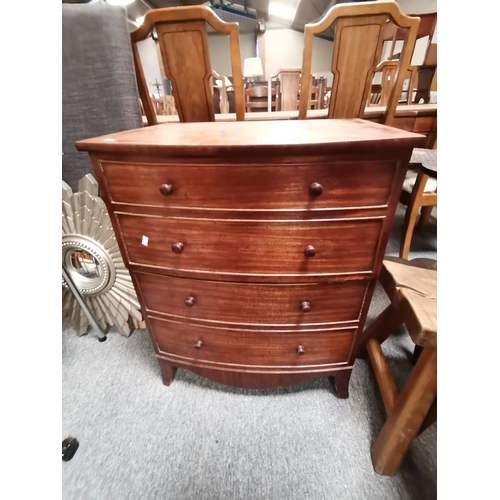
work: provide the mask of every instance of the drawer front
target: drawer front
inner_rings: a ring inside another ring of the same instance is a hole
[[[244,210],[283,209],[320,209],[342,207],[361,207],[387,204],[397,161],[336,162],[308,165],[192,165],[132,164],[108,162],[101,162],[111,202],[126,203],[154,207]]]
[[[289,326],[358,321],[367,286],[367,281],[353,281],[342,283],[332,283],[289,285],[218,282],[169,277],[137,272],[134,275],[146,304],[147,312],[158,312],[184,318],[242,324]]]
[[[347,363],[353,342],[355,329],[287,331],[256,331],[240,329],[227,329],[188,324],[149,317],[154,337],[160,354],[169,354],[195,360],[231,364],[269,366],[297,366],[342,363]]]
[[[417,133],[423,133],[425,134],[436,130],[437,124],[437,117],[418,117],[415,122],[415,126],[413,131]]]
[[[284,222],[219,220],[149,217],[126,214],[116,214],[123,235],[129,260],[133,264],[162,267],[166,269],[237,274],[260,275],[288,274],[296,276],[312,274],[329,275],[339,273],[352,273],[372,271],[374,258],[384,218],[351,219],[324,221],[288,221]]]

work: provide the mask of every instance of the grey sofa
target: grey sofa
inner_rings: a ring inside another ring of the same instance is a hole
[[[135,75],[128,23],[125,8],[100,2],[96,3],[62,4],[62,179],[76,192],[78,185],[78,181],[88,173],[93,173],[88,154],[76,150],[74,143],[78,140],[143,126],[142,116]]]

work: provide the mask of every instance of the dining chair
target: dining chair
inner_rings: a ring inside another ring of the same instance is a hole
[[[246,112],[263,111],[276,111],[276,90],[271,88],[269,93],[269,87],[265,85],[257,85],[252,87],[245,89],[245,106]]]
[[[407,206],[405,214],[402,231],[399,256],[406,259],[408,258],[414,230],[423,230],[426,226],[430,218],[433,207],[437,207],[437,149],[431,149],[415,148],[411,158],[408,172],[404,181],[399,202]]]
[[[215,113],[229,113],[229,105],[228,92],[233,89],[233,85],[227,77],[219,75],[215,70],[212,70],[212,75],[214,79],[214,84],[212,87],[214,98],[214,109]]]
[[[428,13],[415,15],[413,14],[409,14],[410,17],[419,16],[420,21],[416,37],[416,41],[429,37],[428,38],[423,56],[424,65],[427,59],[431,46],[437,23],[437,12],[433,13]],[[397,42],[404,40],[406,36],[404,30],[396,29],[393,32],[391,47],[388,57],[391,60],[394,54]]]
[[[278,104],[277,110],[282,111],[296,111],[298,108],[298,99],[300,87],[301,73],[301,67],[296,67],[294,68],[281,68],[276,75],[270,77],[269,86],[270,88],[273,80],[276,82],[276,88]]]
[[[216,31],[229,36],[231,63],[234,91],[236,119],[240,121],[244,120],[245,108],[238,25],[236,22],[224,22],[206,5],[193,6],[152,9],[146,12],[142,25],[130,33],[139,92],[149,125],[156,125],[158,121],[150,98],[138,49],[137,43],[149,37],[154,29],[156,33],[166,77],[171,81],[176,108],[181,122],[215,122],[213,98],[212,71],[209,54],[206,22]]]
[[[367,102],[367,106],[374,105],[380,105],[381,98],[382,92],[382,85],[380,84],[372,84],[371,91],[369,98]]]
[[[379,104],[382,105],[387,106],[394,81],[397,75],[399,60],[385,60],[378,64],[375,69],[375,73],[381,73],[381,91]],[[402,90],[400,98],[398,99],[398,103],[411,104],[413,92],[416,84],[417,72],[417,67],[409,66],[407,70],[405,78],[403,82],[407,81],[408,85],[406,90]]]
[[[424,103],[429,103],[430,97],[430,87],[436,68],[436,62],[431,62],[428,60],[431,55],[433,45],[432,41],[435,31],[437,23],[437,12],[432,13],[418,14],[420,21],[418,29],[416,42],[427,38],[427,42],[423,54],[423,63],[415,67],[414,79],[413,83],[418,85],[416,95],[412,103],[419,103],[422,98]],[[398,29],[393,32],[392,42],[389,54],[389,60],[393,57],[395,50],[397,41],[405,40],[405,33]],[[408,15],[413,16],[413,14]]]
[[[314,78],[313,76],[313,81],[312,85],[310,89],[311,100],[309,104],[310,109],[324,109],[324,103],[326,83],[326,79],[324,77]]]
[[[276,75],[269,78],[269,86],[271,86],[272,82],[276,82],[277,100],[277,110],[282,111],[297,111],[299,107],[301,87],[301,67],[295,67],[293,68],[281,68]],[[312,77],[312,84],[310,88],[310,97],[308,109],[323,109],[324,103],[326,82],[323,77],[317,78]]]
[[[333,82],[327,118],[362,118],[370,96],[375,68],[379,64],[385,24],[390,22],[407,31],[393,84],[388,100],[382,123],[391,126],[406,74],[406,70],[409,66],[414,47],[420,18],[403,15],[396,2],[387,0],[357,3],[338,4],[329,9],[319,22],[305,25],[302,71],[302,89],[299,108],[299,119],[306,119],[311,85],[311,70],[314,35],[319,35],[334,25],[335,33],[332,62]]]

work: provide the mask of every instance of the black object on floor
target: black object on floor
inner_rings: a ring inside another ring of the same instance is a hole
[[[76,438],[68,437],[62,441],[62,460],[67,461],[71,460],[75,454],[79,446],[79,442]]]

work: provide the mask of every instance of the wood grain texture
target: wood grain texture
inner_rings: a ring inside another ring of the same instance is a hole
[[[352,220],[271,222],[200,219],[196,220],[177,218],[145,217],[118,213],[119,231],[123,236],[129,262],[146,266],[209,272],[216,274],[241,274],[254,275],[257,280],[260,274],[269,275],[289,274],[294,275],[320,274],[324,276],[349,273],[371,273],[374,266],[374,258],[382,228],[383,218]],[[315,247],[317,254],[313,257],[306,257],[305,251],[309,244]],[[178,242],[183,244],[182,253],[175,253],[171,247]],[[147,247],[143,243],[143,236],[148,238]]]
[[[245,109],[247,113],[261,110],[262,111],[266,110],[269,112],[276,111],[277,107],[276,90],[263,85],[258,85],[245,89]]]
[[[387,413],[389,414],[393,408],[398,395],[398,392],[391,372],[389,366],[378,341],[373,338],[369,338],[366,343],[366,347],[377,381],[382,397],[383,402]]]
[[[332,61],[332,70],[334,77],[329,107],[328,118],[349,118],[362,117],[370,94],[375,69],[379,61],[382,44],[386,35],[385,25],[388,18],[398,27],[407,29],[406,37],[400,58],[400,63],[384,115],[383,124],[392,124],[399,97],[414,48],[420,18],[404,16],[395,1],[377,1],[334,5],[319,22],[305,25],[302,70],[302,89],[299,108],[299,119],[306,119],[310,89],[310,80],[312,64],[313,38],[335,24],[335,40]]]
[[[212,72],[209,55],[206,22],[216,31],[229,35],[231,63],[235,102],[236,120],[243,120],[245,115],[238,23],[225,23],[209,7],[200,5],[179,7],[151,9],[145,13],[143,24],[131,33],[131,40],[134,51],[134,60],[139,91],[149,125],[156,125],[157,119],[151,115],[149,94],[138,52],[136,47],[136,43],[147,38],[154,29],[157,33],[165,73],[172,83],[172,89],[180,121],[191,122],[207,122],[214,121],[214,114],[211,83]]]
[[[297,68],[282,68],[277,74],[270,78],[270,82],[274,79],[278,79],[278,85],[280,97],[279,99],[280,103],[280,111],[289,111],[298,109],[301,74],[301,67]]]
[[[258,165],[243,165],[237,168],[229,168],[225,165],[181,164],[169,163],[151,164],[106,162],[101,163],[109,188],[112,202],[148,206],[175,208],[213,208],[237,210],[261,210],[339,208],[387,205],[389,197],[395,161],[368,161],[324,162],[316,164],[275,165],[271,163]],[[316,195],[311,186],[315,183],[321,185],[322,192]],[[163,194],[160,188],[167,183],[171,187],[171,192]],[[374,180],[366,184],[367,175]]]
[[[355,150],[360,153],[372,153],[375,149],[384,147],[399,148],[417,147],[425,142],[425,137],[421,135],[361,119],[329,120],[294,120],[251,122],[216,122],[210,125],[210,133],[207,133],[207,125],[203,123],[187,123],[169,127],[157,126],[119,132],[95,138],[77,141],[76,148],[81,151],[124,153],[137,153],[139,144],[143,153],[172,157],[181,156],[215,156],[227,154],[248,154],[254,156],[262,156],[268,154],[332,154]]]
[[[324,376],[328,376],[334,385],[333,380],[340,377],[343,385],[350,379],[344,374],[352,372],[352,368],[345,369],[343,365],[329,365],[323,369],[316,366],[302,366],[288,367],[273,366],[256,369],[252,367],[246,367],[226,365],[218,365],[216,369],[199,361],[194,365],[190,359],[175,358],[175,366],[185,368],[216,383],[237,387],[251,389],[267,389],[285,387],[306,382],[318,377],[318,373]],[[157,358],[162,370],[168,377],[174,365],[172,361],[158,354]]]
[[[285,326],[291,328],[297,328],[311,325],[341,322],[357,322],[366,292],[367,281],[355,281],[344,283],[318,283],[296,285],[262,284],[195,280],[160,276],[147,273],[136,272],[135,276],[146,303],[148,313],[161,313],[191,320],[265,326]],[[309,302],[310,308],[309,312],[302,312],[300,306],[303,301]],[[186,304],[188,298],[193,299]]]
[[[216,328],[199,325],[189,324],[151,317],[150,322],[161,355],[168,355],[191,359],[192,362],[201,361],[219,364],[252,366],[256,367],[277,366],[291,367],[298,366],[346,363],[350,352],[356,328],[328,330],[274,331],[259,331],[232,328]],[[297,351],[301,345],[305,353],[299,355]],[[197,349],[197,344],[202,346]]]
[[[437,391],[437,348],[426,347],[422,352],[401,393],[396,399],[394,406],[371,449],[371,454],[374,468],[380,475],[395,475],[399,469],[401,463],[414,439],[417,435],[436,397]]]
[[[338,397],[346,397],[355,354],[381,265],[412,148],[422,144],[423,136],[360,120],[325,120],[302,121],[173,124],[123,132],[80,142],[78,147],[89,152],[126,266],[130,271],[161,368],[164,384],[171,383],[175,367],[183,367],[215,381],[241,387],[268,388],[303,382],[317,376],[328,376]]]
[[[334,76],[330,101],[331,117],[336,118],[353,118],[362,116],[372,86],[374,67],[378,63],[377,58],[379,47],[382,43],[381,32],[386,20],[386,15],[365,17],[361,20],[354,18],[342,18],[337,21],[336,31],[338,38],[338,46],[334,52],[331,69]]]
[[[172,90],[180,120],[184,122],[204,122],[215,121],[212,94],[212,73],[206,31],[205,20],[184,22],[182,24],[158,23],[156,27],[164,66],[167,77],[172,83]],[[177,47],[173,51],[171,47]]]

